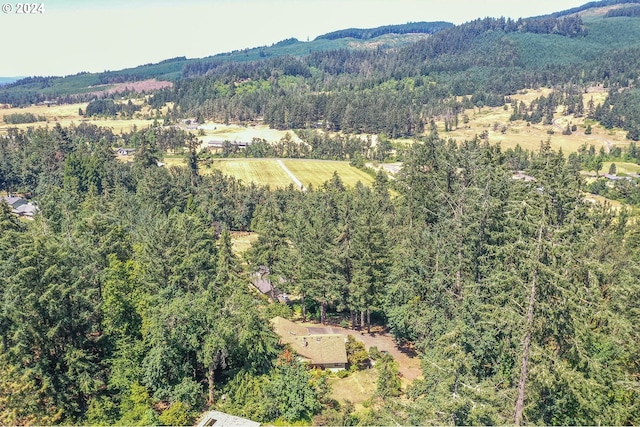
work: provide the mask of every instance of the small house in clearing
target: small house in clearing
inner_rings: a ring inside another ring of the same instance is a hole
[[[127,156],[132,155],[135,151],[135,149],[133,148],[127,148],[121,147],[117,149],[116,152],[118,156]]]
[[[311,367],[334,370],[341,370],[346,368],[347,362],[347,358],[345,344],[346,339],[345,335],[333,333],[329,328],[308,328],[290,321],[281,317],[275,317],[271,321],[274,330],[280,337],[281,343],[290,345],[293,351],[295,351],[299,357]]]
[[[22,217],[33,218],[38,211],[37,206],[27,200],[20,197],[9,195],[0,197],[0,201],[7,203],[11,209],[13,214],[17,215]]]

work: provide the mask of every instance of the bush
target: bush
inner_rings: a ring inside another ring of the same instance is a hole
[[[46,121],[46,116],[37,116],[31,113],[14,113],[12,114],[3,116],[3,121],[7,124],[15,124],[30,123],[34,123],[40,121]]]
[[[158,417],[159,422],[163,425],[168,426],[184,426],[193,425],[195,418],[195,414],[191,410],[188,404],[179,401],[175,402]]]
[[[266,304],[265,310],[265,314],[268,319],[278,316],[288,319],[293,318],[294,314],[294,309],[287,304],[277,303]],[[299,313],[301,317],[301,310],[300,308]]]
[[[372,360],[377,361],[381,356],[382,358],[382,353],[380,352],[376,346],[371,346],[369,350],[369,355]]]
[[[348,377],[350,373],[349,370],[344,369],[336,372],[336,376],[341,379],[344,378]]]
[[[369,367],[369,355],[363,343],[355,339],[352,335],[347,335],[347,341],[345,345],[348,360],[349,364],[357,370],[365,369],[365,368]]]

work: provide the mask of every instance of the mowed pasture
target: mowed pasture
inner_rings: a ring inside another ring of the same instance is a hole
[[[294,183],[291,179],[279,165],[275,159],[215,159],[210,169],[215,169],[219,170],[225,175],[232,176],[245,183],[253,183],[261,185],[266,185],[273,189],[286,187]],[[204,174],[207,172],[207,167],[200,168]]]
[[[357,168],[352,166],[346,161],[305,160],[297,159],[287,159],[282,161],[285,166],[292,172],[306,188],[309,184],[316,186],[321,185],[332,178],[334,170],[340,177],[346,186],[355,186],[359,181],[365,184],[370,184],[375,180],[372,176]]]
[[[616,164],[616,174],[620,175],[629,174],[636,174],[640,173],[640,165],[634,163],[624,162],[603,162],[602,167],[600,173],[607,173],[612,163]]]
[[[372,184],[374,177],[352,166],[347,161],[332,161],[308,159],[299,159],[225,158],[223,159],[214,159],[210,165],[205,165],[204,161],[200,165],[200,173],[207,174],[219,169],[224,175],[232,176],[245,183],[253,183],[261,185],[266,185],[273,189],[287,187],[291,185],[297,186],[278,162],[280,160],[285,167],[306,187],[310,184],[316,187],[331,179],[335,170],[346,186],[354,186],[359,181],[365,184]],[[170,158],[164,160],[168,166],[185,166],[184,160],[179,158]]]

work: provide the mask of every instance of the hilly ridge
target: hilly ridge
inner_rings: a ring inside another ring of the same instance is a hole
[[[95,86],[102,85],[106,90],[120,83],[149,79],[168,80],[175,83],[172,87],[157,91],[147,101],[152,109],[160,110],[167,102],[176,105],[168,119],[195,117],[223,122],[242,122],[260,120],[275,129],[288,129],[321,127],[328,130],[360,133],[383,134],[393,138],[420,135],[435,117],[455,117],[467,108],[506,105],[509,96],[527,88],[561,87],[568,100],[591,85],[635,90],[640,64],[640,21],[630,9],[639,2],[606,0],[546,16],[525,19],[481,18],[456,26],[445,23],[412,23],[366,30],[350,29],[328,33],[310,42],[288,39],[269,46],[243,50],[201,59],[174,58],[134,68],[97,74],[83,73],[74,76],[27,78],[0,88],[0,103],[20,106],[50,100],[61,102],[89,101],[96,97]],[[618,123],[634,136],[640,111],[628,111]]]

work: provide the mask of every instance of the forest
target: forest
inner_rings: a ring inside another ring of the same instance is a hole
[[[571,15],[522,20],[484,18],[435,32],[428,38],[393,49],[339,49],[250,61],[191,62],[172,86],[145,97],[147,105],[158,110],[172,103],[161,123],[120,133],[93,124],[10,126],[0,136],[0,195],[17,194],[36,202],[39,212],[32,221],[16,217],[5,202],[0,202],[0,425],[193,425],[203,411],[213,409],[273,425],[637,425],[640,421],[640,226],[633,205],[640,205],[638,182],[625,178],[610,184],[598,175],[605,163],[640,163],[638,85],[640,27],[632,5],[618,15],[589,21]],[[373,184],[346,186],[338,174],[319,186],[276,188],[242,181],[205,167],[212,154],[198,151],[199,139],[175,123],[195,116],[198,122],[259,122],[296,133],[274,144],[255,139],[242,153],[226,145],[219,156],[340,159],[357,166],[391,159],[403,162],[397,175],[375,170]],[[365,333],[375,326],[386,328],[396,342],[414,350],[421,360],[421,377],[402,384],[397,365],[389,355],[348,342],[349,375],[374,361],[377,378],[373,395],[360,407],[331,397],[331,372],[307,369],[280,341],[268,322],[275,316],[344,326]],[[538,150],[504,149],[479,135],[465,140],[451,140],[447,132],[465,121],[464,110],[491,107],[509,109],[512,121],[552,124],[556,112],[588,117],[594,126],[625,131],[630,144],[607,151],[586,145],[569,155],[541,140]],[[251,286],[250,276],[264,267],[294,301],[288,304],[271,302]],[[140,106],[106,97],[90,100],[85,116],[131,116]],[[50,95],[29,90],[2,93],[9,102],[43,101]],[[608,89],[603,103],[582,102],[585,89],[594,84]],[[520,89],[554,88],[528,103],[511,99]],[[240,231],[257,236],[246,252],[234,250],[233,236]],[[585,201],[586,191],[624,202],[621,207]],[[32,77],[8,86],[41,85],[44,92],[53,79]],[[115,156],[119,146],[136,149],[130,163]],[[536,61],[531,52],[549,44],[551,55]],[[183,157],[181,165],[162,165],[167,154]],[[185,59],[180,57],[154,66],[173,67]],[[8,118],[15,123],[33,120],[25,115]],[[622,42],[608,39],[614,26]],[[588,184],[583,171],[596,172]],[[443,133],[434,120],[446,121]],[[76,99],[65,93],[57,101]],[[128,74],[113,72],[115,81]]]
[[[404,168],[393,183],[380,172],[372,186],[344,187],[338,175],[320,187],[303,192],[293,188],[270,190],[216,174],[200,174],[192,152],[185,154],[185,167],[161,168],[155,165],[160,155],[153,130],[140,130],[130,137],[140,142],[133,165],[115,160],[107,132],[98,140],[85,136],[99,129],[52,129],[13,133],[1,139],[3,176],[13,176],[12,186],[36,197],[42,213],[31,223],[23,223],[3,207],[0,267],[2,339],[0,413],[2,424],[181,424],[193,422],[196,413],[222,396],[235,396],[216,407],[263,422],[390,424],[395,419],[407,424],[512,424],[517,402],[520,420],[533,424],[634,424],[640,412],[638,390],[638,265],[640,228],[627,212],[588,205],[580,194],[585,182],[563,155],[542,144],[538,152],[524,154],[535,182],[514,181],[509,163],[516,155],[477,139],[457,144],[434,135],[421,138],[405,153]],[[323,374],[313,376],[282,351],[266,320],[275,314],[287,314],[286,306],[266,303],[249,290],[246,274],[265,264],[283,280],[287,292],[303,297],[303,314],[323,322],[331,312],[365,328],[368,320],[385,321],[398,341],[411,341],[422,356],[424,378],[414,381],[402,396],[383,388],[377,404],[361,414],[328,398]],[[254,230],[260,237],[241,260],[231,251],[231,230]]]

